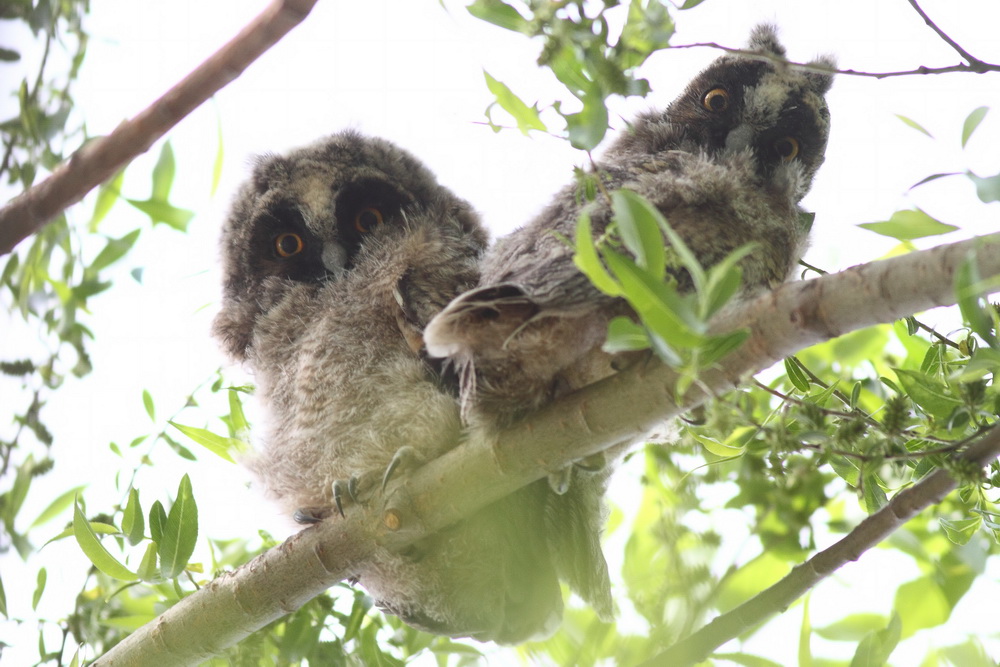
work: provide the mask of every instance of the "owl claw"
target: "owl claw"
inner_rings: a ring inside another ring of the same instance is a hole
[[[328,515],[326,510],[319,508],[298,508],[293,515],[293,519],[300,524],[315,524],[320,522]]]
[[[352,476],[351,481],[345,482],[342,480],[336,480],[333,484],[333,495],[336,508],[342,518],[346,518],[343,508],[343,499],[345,493],[353,499],[355,495],[351,482],[356,479]]]
[[[404,446],[396,451],[385,472],[382,481],[382,491],[384,492],[386,487],[393,476],[398,472],[406,472],[415,469],[421,465],[424,461],[423,457],[417,453],[416,449],[410,446]]]

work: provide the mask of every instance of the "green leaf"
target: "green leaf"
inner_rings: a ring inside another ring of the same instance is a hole
[[[514,118],[520,131],[526,136],[530,130],[546,131],[546,127],[539,117],[538,109],[534,106],[529,107],[504,84],[494,78],[484,70],[484,74],[488,88],[502,108]]]
[[[620,316],[612,319],[609,325],[608,336],[601,349],[611,354],[648,349],[651,345],[645,328],[627,317]]]
[[[711,337],[705,342],[699,352],[699,362],[701,367],[708,366],[717,362],[740,347],[749,337],[750,332],[746,329],[741,329],[720,335]]]
[[[152,171],[152,191],[150,199],[165,202],[169,200],[169,196],[175,176],[176,170],[176,164],[170,141],[169,140],[164,142],[157,161]]]
[[[171,579],[181,574],[194,550],[197,539],[198,530],[197,507],[195,502],[189,477],[185,474],[179,485],[177,495],[163,527],[162,539],[158,545],[158,553],[161,563],[160,570],[164,579]]]
[[[36,580],[36,588],[32,597],[32,610],[36,612],[38,604],[46,586],[47,578],[47,570],[43,566],[38,572]]]
[[[725,578],[720,584],[717,600],[717,608],[724,613],[742,604],[758,593],[772,585],[788,574],[791,568],[788,562],[769,552],[765,552]]]
[[[900,616],[894,615],[885,629],[873,632],[866,636],[859,645],[850,664],[851,667],[884,667],[887,663],[888,659],[900,641]]]
[[[0,577],[0,612],[5,618],[9,618],[7,609],[6,596],[2,581],[2,577]]]
[[[594,85],[590,85],[583,95],[579,98],[583,105],[581,112],[570,114],[561,114],[566,122],[568,138],[572,146],[581,150],[592,151],[601,142],[607,132],[609,121],[605,98],[600,89]]]
[[[991,177],[980,177],[971,172],[967,172],[967,176],[975,184],[978,196],[982,202],[987,203],[1000,201],[1000,173]]]
[[[151,539],[156,543],[160,543],[162,540],[164,527],[167,521],[167,514],[159,500],[155,500],[150,509],[149,516],[148,515]]]
[[[160,574],[157,565],[157,558],[158,546],[156,542],[149,542],[146,547],[137,572],[138,576],[145,581],[156,581],[160,579]]]
[[[103,573],[113,578],[125,581],[137,581],[137,575],[124,566],[110,554],[100,541],[90,524],[84,516],[77,500],[74,504],[73,533],[81,549],[91,562]]]
[[[708,451],[716,456],[726,459],[742,456],[745,450],[744,447],[738,447],[723,443],[712,437],[695,433],[692,433],[693,438],[698,442]]]
[[[886,618],[882,615],[873,613],[852,614],[824,627],[814,629],[815,633],[823,638],[838,641],[859,641],[868,634],[886,625]]]
[[[929,131],[928,131],[917,122],[907,117],[903,116],[899,114],[895,114],[901,121],[910,127],[924,134],[929,137],[934,138]]]
[[[221,179],[224,163],[224,146],[222,125],[221,121],[221,117],[217,116],[217,148],[213,167],[210,194],[215,196]]]
[[[467,7],[470,14],[479,19],[509,30],[519,32],[526,32],[529,28],[528,23],[515,8],[499,0],[477,0]]]
[[[577,222],[575,238],[575,251],[573,259],[575,265],[591,282],[600,291],[610,296],[622,296],[622,288],[606,270],[598,255],[592,236],[589,214],[583,212]]]
[[[62,494],[49,504],[39,515],[30,526],[33,528],[45,524],[60,514],[71,505],[74,499],[87,485],[79,485]]]
[[[242,442],[246,441],[249,430],[249,424],[243,409],[239,390],[229,387],[228,391],[229,415],[230,423],[236,438]]]
[[[148,390],[144,389],[142,393],[142,399],[145,410],[150,419],[155,422],[155,408],[153,398]]]
[[[961,143],[962,147],[965,148],[969,139],[978,127],[989,111],[989,107],[983,106],[971,112],[964,121],[962,132]]]
[[[753,252],[760,244],[750,243],[735,249],[719,262],[708,270],[706,283],[700,296],[704,305],[702,315],[706,320],[716,313],[731,300],[738,291],[742,281],[742,269],[738,263],[745,257]]]
[[[980,285],[981,281],[975,256],[971,254],[962,261],[955,273],[955,289],[958,305],[963,318],[970,326],[973,332],[978,335],[994,350],[1000,349],[1000,343],[994,330],[994,320],[991,307],[983,304],[980,295],[982,289]]]
[[[685,0],[685,2],[678,9],[684,10],[694,8],[706,0]]]
[[[937,420],[943,421],[947,419],[955,408],[961,404],[961,400],[952,395],[946,386],[940,381],[918,372],[901,369],[893,369],[900,383],[908,396],[922,409]]]
[[[173,421],[167,422],[192,440],[222,458],[230,462],[235,462],[231,452],[239,452],[246,448],[244,443],[235,438],[220,436],[206,429],[183,425]]]
[[[94,208],[88,227],[91,233],[95,233],[101,221],[103,220],[120,197],[121,188],[124,180],[125,170],[123,169],[108,181],[101,185],[98,191]]]
[[[940,222],[922,211],[920,209],[896,211],[888,221],[867,223],[862,223],[857,226],[867,229],[876,233],[903,241],[911,240],[949,233],[958,229],[958,227]]]
[[[658,211],[640,195],[628,190],[618,190],[611,194],[613,212],[618,231],[626,247],[635,256],[637,265],[661,280],[665,274],[666,258],[663,237],[657,222]]]
[[[658,210],[654,208],[656,218],[673,251],[677,254],[682,266],[688,271],[696,292],[702,294],[706,292],[707,275],[697,258],[685,243],[680,235],[676,233],[667,221]]]
[[[939,626],[948,620],[951,610],[951,606],[942,590],[932,577],[928,576],[903,584],[897,590],[893,607],[902,621],[902,638],[908,638],[921,629]]]
[[[20,60],[20,55],[17,51],[5,48],[0,48],[0,61],[5,62],[15,62]]]
[[[130,544],[134,546],[140,542],[144,537],[145,523],[141,505],[137,491],[134,487],[129,490],[129,496],[125,507],[123,511],[122,526],[122,531]]]
[[[94,272],[98,272],[116,262],[126,255],[132,248],[138,239],[141,230],[137,229],[118,239],[108,239],[107,243],[101,251],[90,264],[89,269]]]
[[[608,266],[622,285],[625,298],[640,317],[644,324],[674,347],[696,347],[704,341],[702,334],[706,325],[697,319],[689,303],[680,297],[673,286],[664,284],[639,267],[629,258],[610,249],[606,249],[602,254]]]
[[[175,207],[168,202],[153,199],[145,200],[125,199],[128,203],[148,216],[154,224],[163,223],[179,231],[186,231],[187,227],[194,215],[192,211]]]
[[[801,362],[794,357],[789,357],[784,360],[784,365],[787,377],[793,386],[801,392],[806,393],[810,392],[810,382],[808,376],[802,369]]]
[[[810,596],[808,594],[803,601],[803,616],[799,632],[798,661],[799,667],[809,667],[812,665],[813,657],[811,650],[810,639],[812,634],[812,630],[809,609]]]
[[[983,522],[982,515],[970,519],[950,520],[939,517],[938,521],[949,540],[958,545],[963,545],[967,544],[980,528]]]

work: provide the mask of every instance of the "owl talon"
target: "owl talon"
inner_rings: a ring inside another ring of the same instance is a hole
[[[353,498],[354,496],[351,489],[351,483],[340,480],[336,480],[333,484],[333,492],[335,507],[342,518],[346,518],[343,508],[343,500],[345,493],[349,496]]]
[[[563,495],[568,491],[572,477],[572,466],[567,466],[557,471],[548,475],[547,478],[550,489],[557,495]]]
[[[391,479],[397,472],[406,472],[414,470],[424,463],[423,457],[418,454],[416,449],[410,446],[403,446],[395,453],[384,474],[381,487],[383,492]]]

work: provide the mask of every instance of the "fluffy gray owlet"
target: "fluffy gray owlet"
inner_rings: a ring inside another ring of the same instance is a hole
[[[346,131],[284,156],[264,156],[236,198],[221,235],[225,270],[223,305],[213,327],[228,354],[251,369],[268,419],[258,439],[262,445],[250,464],[267,492],[300,519],[319,520],[335,513],[334,483],[362,473],[383,473],[399,449],[408,445],[419,458],[433,459],[457,443],[461,428],[456,393],[421,352],[423,326],[453,297],[478,283],[478,265],[487,237],[471,207],[438,183],[432,173],[411,155],[383,140]],[[410,624],[435,633],[514,643],[551,630],[561,615],[562,601],[555,567],[548,551],[543,513],[548,487],[536,483],[398,554],[382,551],[354,575],[382,607]]]
[[[747,49],[760,57],[724,54],[700,73],[665,111],[642,113],[595,165],[607,191],[622,188],[637,192],[658,208],[704,266],[710,266],[743,245],[757,241],[757,249],[742,261],[744,296],[772,288],[787,278],[804,250],[807,233],[798,205],[823,160],[829,129],[829,113],[824,97],[832,82],[830,75],[793,69],[784,63],[785,52],[772,25],[759,25],[752,32]],[[572,263],[573,250],[562,239],[573,238],[580,212],[589,212],[595,238],[604,233],[612,215],[605,197],[587,203],[579,185],[569,185],[532,222],[499,241],[485,256],[479,287],[460,296],[431,321],[424,334],[429,353],[451,359],[461,371],[463,411],[471,425],[487,429],[505,426],[565,393],[614,373],[612,358],[600,350],[611,317],[632,312],[623,301],[600,293]],[[607,471],[592,476],[578,469],[566,495],[556,497],[554,516],[588,514],[592,532],[600,531],[600,507]],[[690,277],[678,271],[679,286],[690,288]],[[833,61],[824,57],[811,64],[829,68]],[[557,485],[565,490],[566,478]]]

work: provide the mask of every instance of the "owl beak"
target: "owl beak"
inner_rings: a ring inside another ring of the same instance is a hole
[[[752,149],[753,144],[753,139],[756,133],[755,128],[749,124],[744,123],[731,130],[726,138],[725,151],[726,155],[731,155]]]
[[[347,252],[340,244],[331,241],[323,244],[321,256],[321,260],[326,270],[336,278],[338,278],[346,271],[347,257]]]

